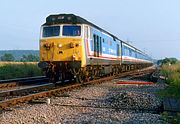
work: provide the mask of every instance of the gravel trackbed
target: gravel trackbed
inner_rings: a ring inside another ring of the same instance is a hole
[[[113,124],[125,123],[126,124],[162,124],[167,123],[160,119],[160,115],[156,113],[161,106],[162,102],[155,94],[156,91],[165,87],[163,84],[139,85],[125,85],[115,84],[120,81],[116,78],[115,80],[109,81],[102,84],[84,87],[78,90],[74,90],[66,93],[57,95],[50,98],[51,104],[41,103],[25,103],[22,105],[18,105],[8,110],[4,111],[0,114],[0,124],[61,124],[65,123],[70,124],[77,124],[81,123],[85,124],[89,123],[106,124],[112,123]]]

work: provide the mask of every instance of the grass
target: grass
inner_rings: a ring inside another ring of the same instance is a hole
[[[177,114],[173,116],[167,112],[163,112],[162,114],[161,112],[161,117],[162,119],[170,124],[179,124],[180,122],[180,113],[175,113]]]
[[[8,63],[0,63],[0,80],[11,79],[16,78],[31,77],[35,76],[39,76],[43,75],[43,73],[39,67],[38,69],[37,63],[24,63],[18,62],[14,63],[16,62],[11,63],[7,62]]]
[[[162,90],[158,93],[160,96],[164,98],[165,97],[171,98],[180,99],[180,88],[178,87],[172,86],[167,87],[166,89]]]
[[[166,89],[159,92],[160,96],[164,97],[168,97],[180,99],[180,63],[178,63],[174,64],[169,66],[170,65],[163,65],[162,67],[161,74],[166,77],[167,84],[169,84],[169,85]]]

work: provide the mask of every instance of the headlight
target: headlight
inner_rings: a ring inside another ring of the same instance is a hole
[[[58,47],[61,48],[62,46],[62,44],[58,44]]]
[[[70,48],[74,48],[75,47],[75,43],[71,42],[70,44]]]

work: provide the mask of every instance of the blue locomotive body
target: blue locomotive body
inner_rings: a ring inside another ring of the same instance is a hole
[[[85,39],[87,60],[87,65],[97,65],[101,64],[105,65],[114,64],[121,64],[119,65],[126,64],[143,64],[152,63],[152,59],[146,54],[139,50],[133,46],[123,41],[104,32],[93,27],[90,27],[90,30],[89,39]]]

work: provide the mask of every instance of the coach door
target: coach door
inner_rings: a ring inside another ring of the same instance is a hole
[[[96,57],[100,57],[98,56],[102,55],[102,44],[101,37],[100,37],[97,35],[93,35],[94,39],[94,56]]]
[[[93,36],[94,40],[94,56],[97,57],[97,35],[94,34]]]

